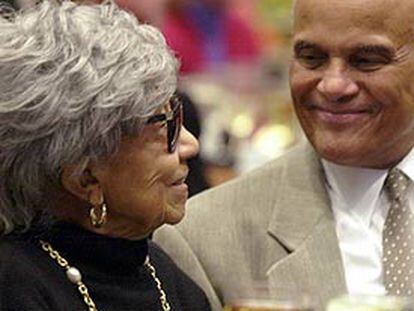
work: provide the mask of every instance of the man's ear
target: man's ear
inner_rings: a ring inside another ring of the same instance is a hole
[[[82,168],[78,165],[66,165],[63,169],[61,177],[61,181],[64,189],[76,197],[84,201],[89,202],[92,206],[101,205],[103,202],[103,193],[100,185],[98,179],[94,176],[93,171],[89,166]]]

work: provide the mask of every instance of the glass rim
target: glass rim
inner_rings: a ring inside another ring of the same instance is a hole
[[[382,295],[349,295],[344,295],[331,300],[328,304],[327,310],[333,310],[338,307],[343,308],[340,310],[345,310],[348,308],[352,308],[356,306],[360,306],[368,308],[375,308],[379,307],[378,311],[379,310],[393,310],[396,308],[404,308],[408,307],[413,308],[414,306],[414,297],[406,296]]]
[[[305,299],[300,299],[296,300],[292,299],[283,299],[261,298],[239,298],[237,299],[232,299],[226,302],[227,305],[239,305],[243,307],[278,308],[288,308],[292,309],[303,308],[312,308],[313,306],[309,300]]]

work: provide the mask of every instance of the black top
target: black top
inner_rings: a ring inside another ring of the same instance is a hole
[[[88,310],[76,286],[67,279],[65,270],[41,248],[39,239],[48,241],[57,252],[81,272],[82,278],[98,310],[111,311],[135,310],[161,311],[160,294],[153,279],[143,264],[148,254],[165,291],[172,311],[178,310],[205,311],[210,310],[209,304],[205,295],[171,260],[158,246],[149,240],[131,241],[98,235],[67,223],[60,223],[47,230],[33,230],[25,234],[5,236],[0,239],[0,310],[4,311],[17,310],[40,310],[67,311]]]

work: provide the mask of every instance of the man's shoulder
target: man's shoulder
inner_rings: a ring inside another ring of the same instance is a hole
[[[302,170],[309,166],[309,162],[315,162],[316,157],[313,151],[309,145],[305,144],[293,148],[280,157],[271,161],[252,171],[219,186],[203,192],[189,200],[188,206],[191,210],[194,206],[219,205],[224,205],[230,209],[229,203],[233,203],[241,201],[246,202],[253,200],[259,200],[261,196],[268,197],[274,197],[281,185],[289,179],[302,174]]]
[[[233,224],[243,224],[247,218],[252,223],[265,223],[267,218],[270,216],[276,204],[277,199],[281,196],[286,184],[293,183],[307,174],[313,173],[305,171],[312,167],[312,162],[316,162],[314,152],[306,145],[300,145],[279,158],[272,161],[253,171],[224,184],[204,192],[194,197],[189,200],[186,209],[186,216],[182,223],[178,224],[178,227],[183,229],[187,226],[198,229],[198,225],[204,228],[208,227],[208,221],[212,226],[217,227],[212,223]]]

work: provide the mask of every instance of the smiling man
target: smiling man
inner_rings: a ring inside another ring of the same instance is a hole
[[[328,1],[309,0],[299,1],[295,13],[294,36],[294,59],[291,69],[291,89],[296,111],[305,133],[316,150],[323,158],[342,165],[375,168],[389,168],[399,162],[412,148],[414,140],[414,84],[412,80],[414,73],[413,41],[414,37],[414,1],[393,1],[365,0],[363,5],[358,1],[344,1],[340,0]]]
[[[414,150],[414,0],[296,0],[294,12],[293,58],[290,73],[291,92],[297,116],[310,143],[295,149],[284,156],[237,180],[196,197],[189,203],[187,219],[175,229],[167,228],[156,237],[169,251],[180,265],[209,293],[211,302],[217,306],[232,297],[240,296],[243,290],[250,290],[258,283],[267,285],[273,298],[285,298],[287,293],[308,293],[316,310],[323,310],[330,299],[342,294],[354,294],[411,296],[414,291],[414,231]]]

